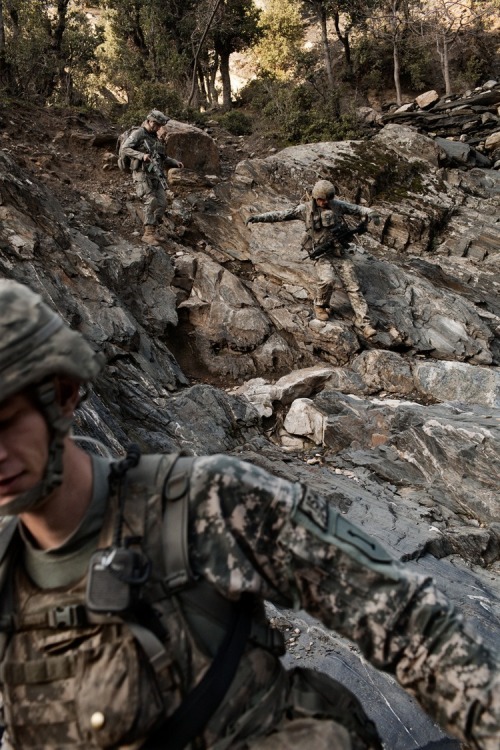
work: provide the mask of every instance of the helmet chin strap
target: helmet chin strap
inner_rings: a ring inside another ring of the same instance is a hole
[[[43,478],[35,486],[24,492],[18,495],[12,500],[7,503],[0,506],[0,516],[6,516],[17,515],[41,508],[50,495],[57,487],[61,485],[63,477],[63,444],[64,436],[56,433],[49,446],[49,457],[46,466]]]
[[[52,436],[49,446],[49,454],[43,477],[37,484],[28,490],[18,495],[12,500],[0,506],[0,517],[5,516],[17,515],[41,508],[54,490],[61,485],[63,478],[63,463],[64,439],[71,426],[71,419],[65,417],[57,400],[54,382],[50,380],[40,384],[36,388],[36,396],[41,409],[48,423]]]

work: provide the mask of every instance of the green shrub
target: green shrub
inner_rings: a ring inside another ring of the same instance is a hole
[[[134,96],[130,103],[124,107],[121,114],[118,119],[120,124],[124,126],[128,126],[142,122],[147,114],[152,109],[158,109],[174,119],[182,120],[185,113],[180,95],[164,84],[155,82],[149,82],[144,84],[134,92]]]
[[[150,81],[142,84],[139,89],[134,92],[134,96],[133,103],[136,108],[140,107],[145,110],[156,108],[174,118],[180,118],[183,113],[183,102],[180,94],[170,86],[163,83]]]
[[[359,138],[362,134],[361,126],[356,116],[349,111],[342,112],[342,91],[340,86],[333,95],[326,95],[321,87],[310,82],[304,82],[294,86],[269,77],[253,80],[241,93],[241,101],[253,112],[258,123],[259,130],[278,139],[282,145],[293,145],[301,143],[340,140]]]
[[[252,122],[251,118],[241,111],[235,110],[231,110],[218,117],[219,124],[234,135],[251,135],[252,131]]]

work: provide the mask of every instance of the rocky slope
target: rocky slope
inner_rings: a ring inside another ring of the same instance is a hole
[[[494,169],[453,163],[437,140],[403,124],[388,123],[367,141],[313,144],[257,156],[253,145],[212,130],[209,149],[207,134],[177,127],[166,134],[168,151],[183,158],[186,170],[171,170],[172,206],[161,249],[140,244],[140,210],[128,177],[117,170],[112,152],[117,132],[100,116],[38,110],[19,104],[14,108],[0,107],[0,274],[29,283],[107,355],[108,365],[80,413],[79,430],[102,440],[117,454],[132,439],[148,450],[184,449],[194,453],[230,451],[289,478],[310,483],[399,557],[435,577],[491,646],[498,646],[500,635],[500,498],[498,482],[500,463],[500,274],[500,174]],[[312,264],[299,251],[302,226],[295,222],[245,227],[244,219],[252,212],[282,208],[298,202],[319,176],[333,180],[343,198],[377,208],[384,218],[381,227],[371,227],[353,256],[378,334],[368,342],[358,337],[351,323],[349,306],[340,288],[334,295],[335,319],[323,324],[311,317]],[[281,626],[299,630],[288,659],[299,657],[333,673],[358,674],[358,687],[390,748],[455,747],[388,678],[371,671],[348,645],[327,635],[305,617],[273,611]],[[389,696],[392,709],[380,718]]]

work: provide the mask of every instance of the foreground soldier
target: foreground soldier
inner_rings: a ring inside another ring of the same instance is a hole
[[[6,731],[3,747],[21,750],[65,750],[71,748],[195,748],[273,750],[306,747],[335,750],[380,747],[371,723],[361,719],[357,701],[332,680],[307,670],[285,671],[279,661],[280,639],[264,620],[263,599],[284,607],[301,606],[330,627],[355,641],[373,664],[391,672],[445,728],[479,750],[498,750],[500,723],[499,669],[493,656],[466,629],[448,601],[429,580],[409,572],[309,488],[280,479],[255,466],[226,455],[198,457],[144,456],[133,450],[119,463],[84,453],[68,434],[82,383],[95,379],[101,363],[84,339],[25,286],[0,279],[0,511],[5,518],[0,536],[0,672]]]
[[[144,230],[142,241],[148,244],[157,246],[161,245],[161,239],[156,233],[156,227],[162,223],[166,208],[166,192],[167,183],[163,173],[163,166],[182,168],[183,163],[166,156],[164,146],[159,141],[157,135],[158,130],[168,122],[169,118],[158,110],[154,109],[147,116],[141,126],[133,130],[120,148],[120,154],[130,158],[130,165],[136,190],[137,196],[143,200],[144,212],[143,218]]]
[[[358,205],[335,199],[335,189],[332,183],[326,180],[319,180],[313,187],[311,200],[284,211],[277,211],[254,215],[247,218],[246,224],[262,222],[269,223],[294,220],[302,220],[306,226],[306,233],[302,242],[302,247],[315,261],[315,269],[318,281],[314,297],[314,314],[317,319],[324,321],[329,320],[330,308],[330,300],[336,279],[336,270],[344,287],[355,314],[355,327],[367,338],[375,335],[376,331],[371,324],[368,314],[368,307],[361,291],[352,260],[346,257],[346,246],[340,240],[341,235],[345,233],[348,228],[344,218],[346,214],[367,217],[378,223],[380,219],[379,213]],[[316,253],[318,246],[324,247],[324,253],[318,257]]]

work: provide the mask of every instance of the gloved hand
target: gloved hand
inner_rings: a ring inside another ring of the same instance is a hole
[[[379,226],[381,222],[381,216],[378,212],[374,211],[372,211],[369,216],[369,220],[374,222],[373,223],[377,226]]]
[[[256,220],[254,216],[249,216],[245,221],[245,225],[247,226],[252,223],[255,223]]]

